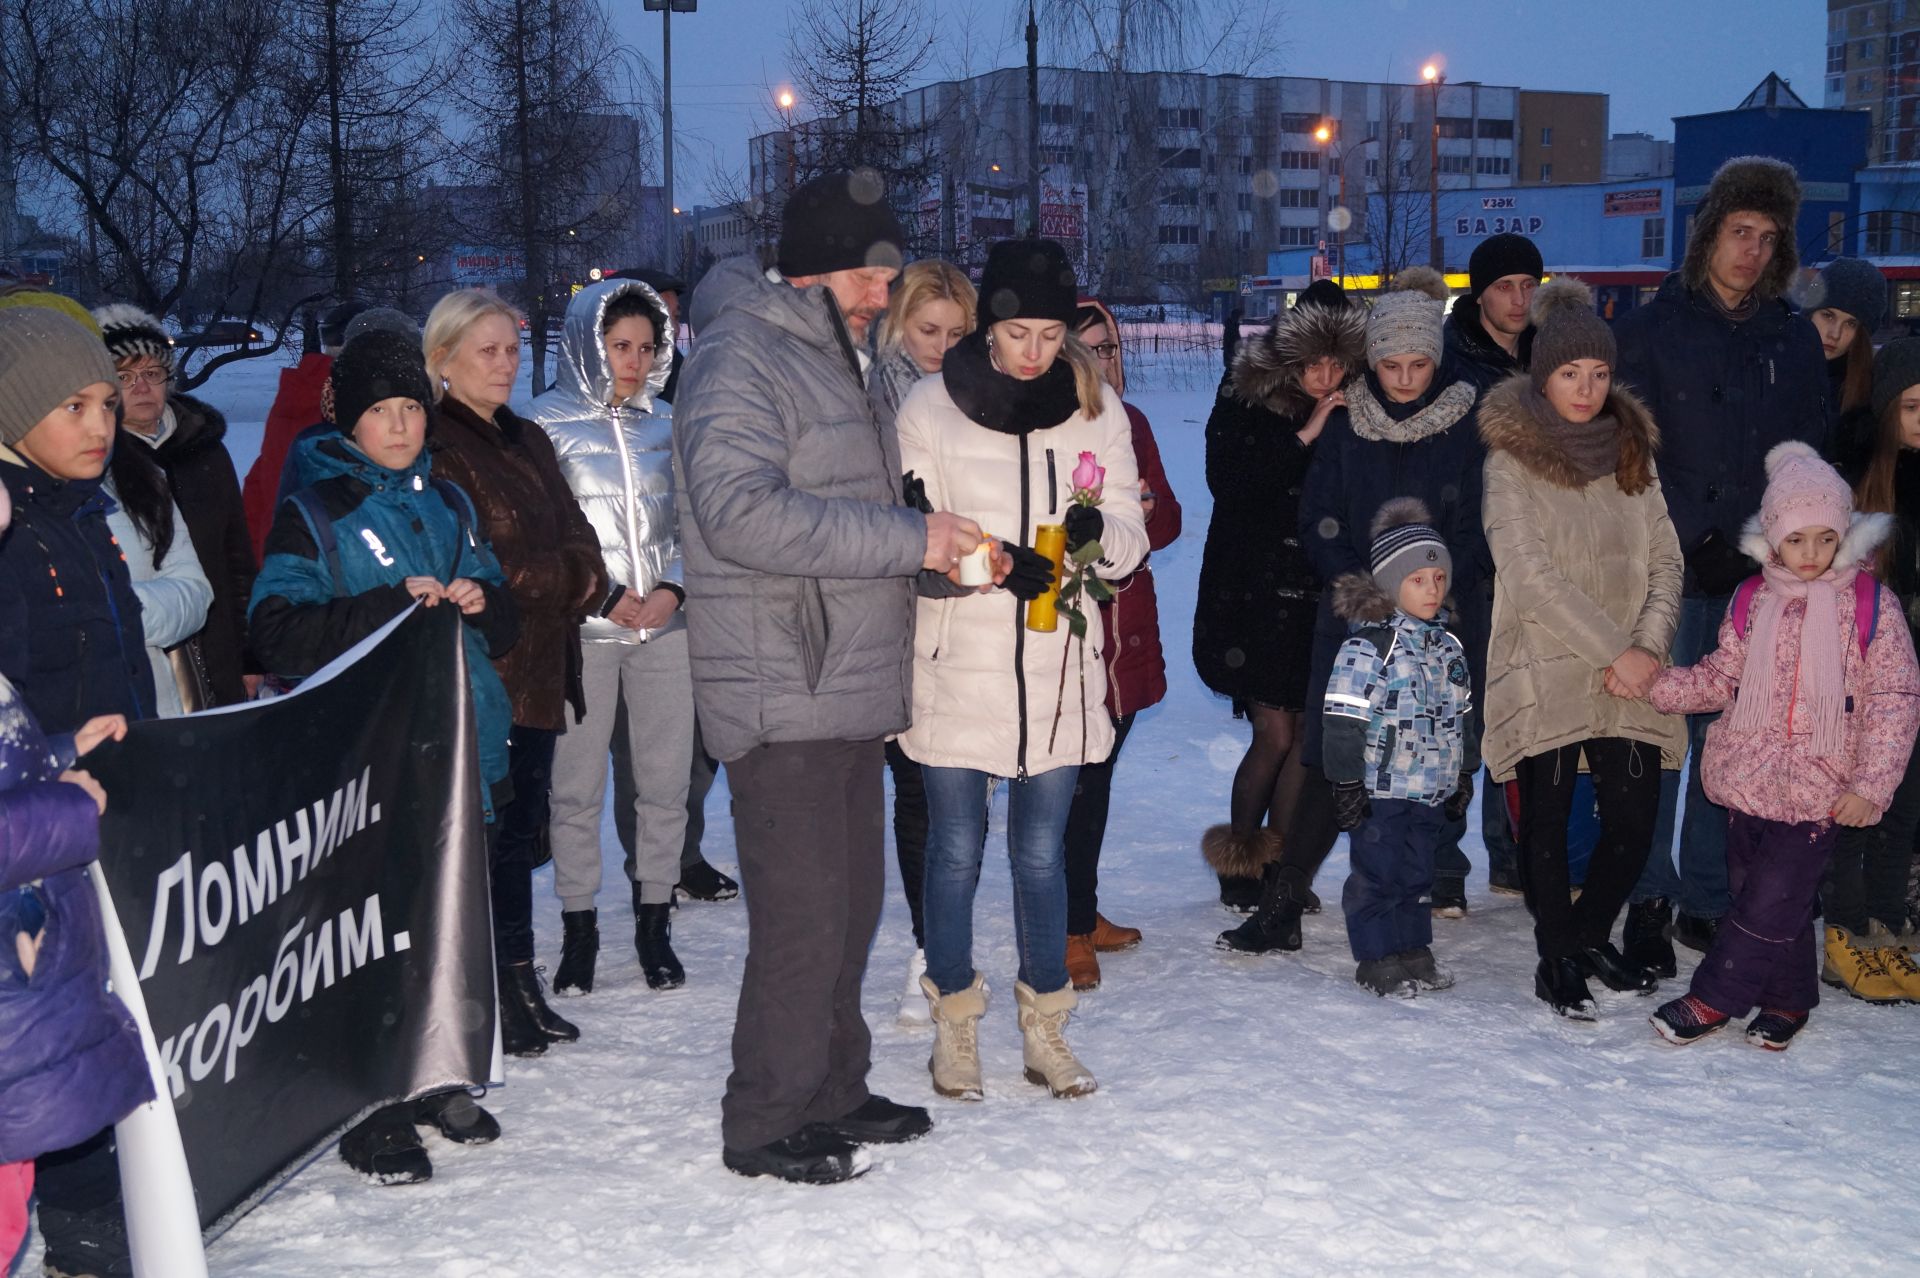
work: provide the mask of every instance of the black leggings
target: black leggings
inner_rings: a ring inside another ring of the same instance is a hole
[[[1647,862],[1659,808],[1660,752],[1656,747],[1622,738],[1596,738],[1523,759],[1517,764],[1518,834],[1525,901],[1535,920],[1536,949],[1542,958],[1557,959],[1608,942],[1616,919]],[[1567,857],[1567,832],[1579,762],[1583,750],[1592,776],[1601,829],[1578,902],[1571,901]]]

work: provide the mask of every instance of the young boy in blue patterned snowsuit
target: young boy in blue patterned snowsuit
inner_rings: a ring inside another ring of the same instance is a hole
[[[1434,853],[1446,821],[1460,819],[1471,799],[1475,741],[1470,725],[1470,684],[1464,648],[1446,628],[1445,602],[1451,569],[1451,555],[1421,501],[1403,497],[1386,503],[1372,522],[1371,577],[1352,573],[1333,582],[1335,613],[1348,621],[1352,632],[1338,652],[1323,703],[1325,777],[1335,786],[1337,823],[1350,837],[1350,872],[1342,896],[1358,983],[1378,994],[1411,997],[1420,989],[1445,989],[1454,979],[1433,960],[1430,899],[1434,878]]]

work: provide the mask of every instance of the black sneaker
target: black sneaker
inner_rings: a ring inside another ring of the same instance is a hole
[[[1677,976],[1677,961],[1670,936],[1672,913],[1670,903],[1664,898],[1655,898],[1629,905],[1622,931],[1622,950],[1624,959],[1629,963],[1647,970],[1663,980]]]
[[[470,1094],[463,1090],[456,1089],[422,1098],[412,1103],[412,1117],[416,1126],[431,1126],[448,1140],[463,1144],[485,1144],[497,1140],[502,1133],[498,1122],[490,1113],[478,1105]]]
[[[1676,919],[1673,930],[1673,941],[1704,954],[1711,946],[1715,938],[1720,922],[1718,918],[1707,918],[1681,913]]]
[[[1536,966],[1535,983],[1536,997],[1548,1004],[1556,1014],[1571,1020],[1587,1022],[1597,1021],[1597,1011],[1579,965],[1573,958],[1543,959]]]
[[[1790,1013],[1766,1008],[1747,1024],[1746,1037],[1748,1042],[1769,1051],[1784,1051],[1798,1032],[1805,1027],[1809,1019],[1809,1013]]]
[[[44,1244],[42,1267],[48,1278],[132,1278],[135,1272],[130,1253],[122,1202],[117,1199],[105,1206],[82,1212],[71,1212],[41,1204],[36,1215]]]
[[[415,1129],[412,1104],[385,1106],[351,1129],[340,1139],[339,1156],[352,1168],[371,1183],[382,1186],[424,1183],[432,1178],[431,1163]]]
[[[1453,919],[1465,918],[1468,913],[1468,904],[1464,881],[1457,880],[1436,880],[1431,895],[1431,910],[1434,917]]]
[[[851,1144],[903,1143],[918,1139],[931,1131],[934,1127],[927,1109],[897,1104],[880,1095],[871,1095],[862,1105],[840,1119],[812,1124],[816,1129]]]
[[[782,1139],[748,1150],[723,1149],[723,1163],[730,1171],[743,1176],[770,1176],[796,1183],[822,1185],[840,1183],[865,1174],[871,1167],[871,1156],[864,1150],[814,1125],[809,1125]]]
[[[709,902],[719,902],[733,899],[739,896],[739,883],[702,859],[689,867],[683,867],[675,890],[694,900]]]

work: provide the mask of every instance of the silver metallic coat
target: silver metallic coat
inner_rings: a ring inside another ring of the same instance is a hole
[[[610,579],[643,597],[662,583],[683,584],[673,476],[671,408],[656,399],[671,370],[674,349],[667,341],[641,391],[619,405],[609,406],[614,381],[602,340],[602,318],[612,300],[632,291],[642,294],[664,315],[665,307],[649,287],[637,281],[615,280],[592,285],[575,295],[565,316],[555,387],[533,400],[528,414],[550,436],[568,484],[597,535]],[[582,624],[582,641],[637,643],[684,624],[684,613],[678,611],[661,630],[634,631],[603,617],[590,617]]]

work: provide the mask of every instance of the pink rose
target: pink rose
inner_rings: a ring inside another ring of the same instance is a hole
[[[1098,493],[1104,481],[1105,469],[1097,464],[1096,455],[1089,451],[1081,451],[1079,455],[1078,463],[1071,476],[1070,482],[1074,490]]]

